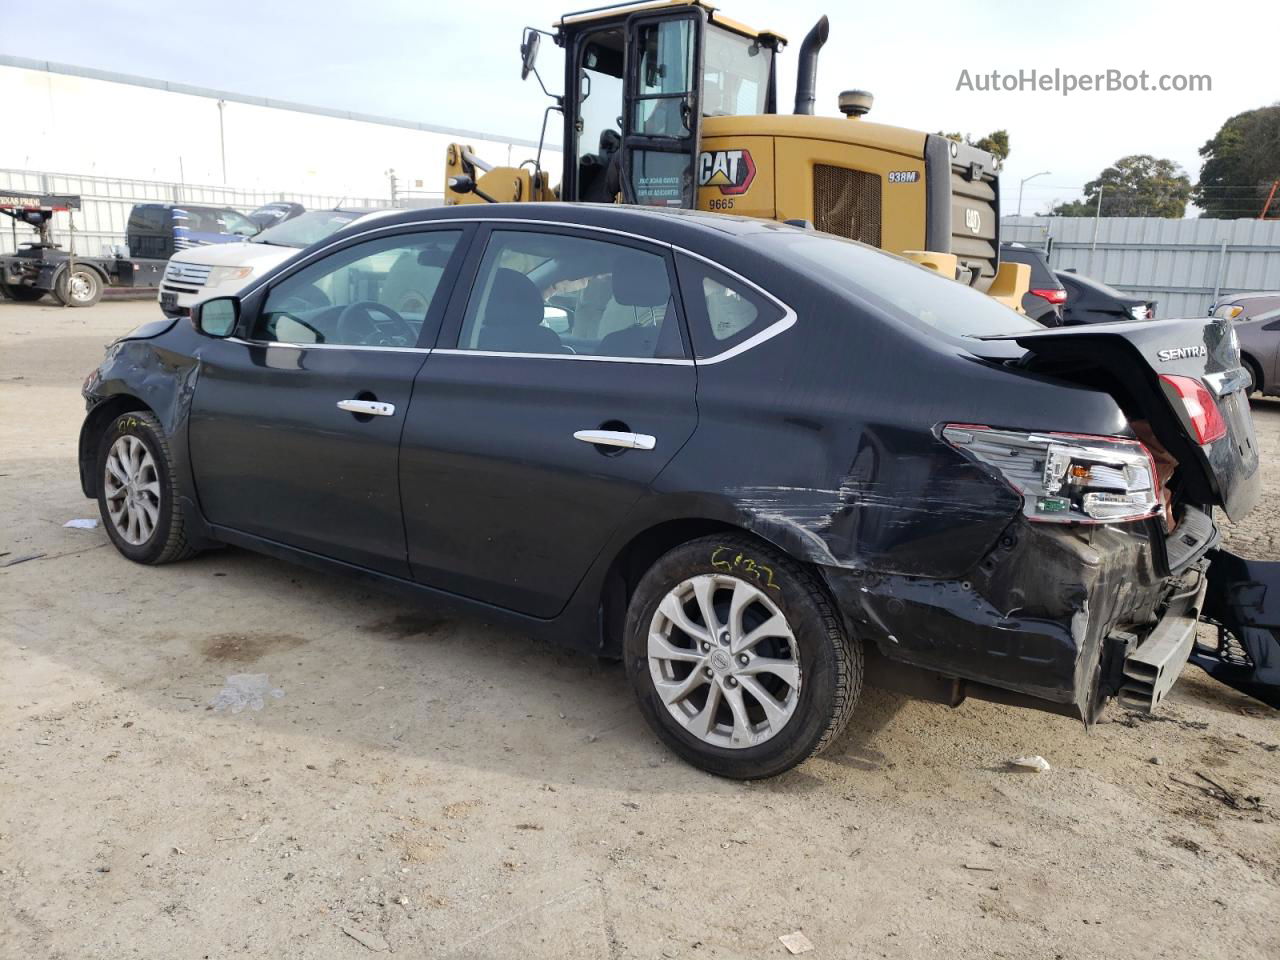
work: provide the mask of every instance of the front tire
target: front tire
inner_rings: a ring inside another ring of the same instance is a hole
[[[1260,370],[1256,362],[1249,357],[1243,357],[1243,364],[1250,376],[1250,382],[1245,388],[1246,398],[1256,392],[1261,392],[1264,388]]]
[[[820,581],[805,567],[763,543],[740,535],[704,537],[675,548],[659,559],[642,578],[628,606],[623,661],[644,717],[662,741],[689,763],[714,774],[736,779],[758,779],[778,775],[823,750],[844,728],[861,691],[863,668],[862,647],[849,637]]]
[[[93,268],[85,266],[77,266],[74,272],[67,268],[62,269],[55,282],[53,292],[56,299],[62,304],[72,307],[90,307],[100,300],[103,290],[102,277]]]
[[[184,559],[198,552],[188,544],[169,443],[157,418],[148,411],[126,413],[114,419],[100,438],[97,457],[98,499],[101,518],[111,540],[121,554],[134,562],[156,565]]]

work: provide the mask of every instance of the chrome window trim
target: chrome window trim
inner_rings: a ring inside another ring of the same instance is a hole
[[[529,359],[592,361],[612,363],[631,363],[657,365],[693,366],[696,361],[686,358],[649,358],[602,356],[583,354],[561,354],[471,350],[458,348],[439,348],[433,351],[435,354],[486,357],[513,357]]]
[[[326,343],[298,343],[287,341],[272,341],[250,340],[230,336],[221,339],[225,341],[247,346],[264,347],[279,347],[300,350],[348,350],[427,354],[433,352],[432,348]]]
[[[459,348],[419,348],[332,344],[298,344],[282,341],[253,341],[232,337],[224,338],[228,341],[257,346],[286,346],[303,349],[344,349],[428,353],[559,360],[586,360],[648,364],[706,366],[732,359],[788,330],[797,323],[797,314],[788,304],[760,285],[712,259],[685,247],[632,232],[600,226],[534,219],[463,218],[462,217],[382,226],[367,230],[357,235],[332,242],[290,264],[296,269],[328,253],[330,249],[350,241],[359,242],[379,234],[401,230],[409,233],[415,227],[446,227],[451,224],[477,223],[500,227],[507,224],[565,228],[613,235],[659,247],[703,262],[755,291],[783,310],[783,317],[736,346],[707,358],[683,358],[677,359],[618,357],[571,354],[550,354],[471,350]],[[242,300],[267,285],[263,278],[243,289],[239,296]]]

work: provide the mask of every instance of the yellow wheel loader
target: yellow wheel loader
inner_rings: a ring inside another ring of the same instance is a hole
[[[814,116],[817,59],[830,29],[824,15],[801,43],[794,112],[777,112],[777,55],[787,41],[775,32],[755,30],[729,19],[703,0],[663,0],[608,6],[563,16],[552,33],[526,27],[521,45],[523,78],[535,74],[540,39],[546,35],[565,50],[565,91],[544,114],[543,139],[551,112],[563,114],[563,169],[559,186],[553,190],[539,157],[519,167],[491,167],[467,145],[451,144],[447,151],[445,203],[558,200],[688,208],[796,222],[897,253],[990,294],[1018,310],[1029,280],[1026,265],[999,262],[998,160],[989,153],[944,137],[867,121],[872,94],[852,89],[839,95],[840,117]]]

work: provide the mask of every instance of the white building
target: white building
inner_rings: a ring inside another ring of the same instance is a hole
[[[131,202],[178,199],[245,207],[275,199],[297,199],[305,203],[391,203],[391,171],[395,171],[399,202],[442,197],[446,146],[451,142],[469,143],[480,157],[494,164],[517,164],[536,155],[538,143],[496,134],[347,112],[0,54],[0,103],[4,103],[4,134],[0,136],[0,189],[77,193],[95,199],[76,226],[83,232],[87,251],[121,236]],[[561,158],[557,148],[544,154],[543,164],[558,172]],[[1,232],[0,247],[12,246],[7,222]]]

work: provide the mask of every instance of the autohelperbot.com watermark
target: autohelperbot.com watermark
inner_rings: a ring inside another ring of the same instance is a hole
[[[961,70],[955,87],[956,91],[984,92],[1034,92],[1055,93],[1065,96],[1078,92],[1114,93],[1121,92],[1212,92],[1212,76],[1208,74],[1167,73],[1157,74],[1144,70],[1133,72],[1113,68],[1094,73],[1077,73],[1056,68],[1051,71],[1028,67],[1011,72]]]

